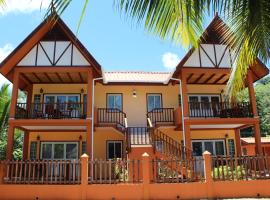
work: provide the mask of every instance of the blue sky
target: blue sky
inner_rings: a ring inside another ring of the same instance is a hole
[[[146,32],[143,27],[131,22],[131,20],[124,17],[117,11],[113,5],[113,0],[89,0],[89,2],[86,13],[78,34],[79,39],[102,66],[105,71],[122,71],[126,70],[139,71],[172,71],[177,62],[185,55],[186,50],[173,44],[169,41],[164,41],[155,36]],[[1,27],[6,27],[1,31],[0,42],[0,61],[13,49],[43,20],[45,9],[40,9],[40,0],[7,0],[7,5],[2,10],[0,7],[0,23]],[[78,1],[73,0],[70,6],[61,17],[74,33],[77,29],[77,25],[84,2],[84,0]],[[45,8],[50,0],[43,0],[43,5]],[[1,76],[0,79],[0,85],[6,80]],[[211,17],[205,21],[205,27],[209,22]]]

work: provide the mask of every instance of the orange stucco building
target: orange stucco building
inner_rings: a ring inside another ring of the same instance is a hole
[[[0,64],[0,72],[13,83],[8,135],[7,159],[12,159],[14,128],[24,131],[24,141],[23,158],[32,160],[39,159],[77,159],[85,152],[93,159],[106,159],[136,157],[136,152],[147,147],[150,151],[155,150],[165,151],[165,144],[177,144],[179,148],[183,148],[194,156],[201,156],[206,149],[215,155],[241,155],[240,129],[249,126],[254,126],[255,134],[255,142],[254,151],[258,154],[263,153],[260,138],[259,119],[256,106],[253,83],[268,74],[268,68],[259,61],[249,68],[245,82],[249,92],[250,102],[229,102],[224,91],[231,72],[232,63],[235,55],[231,49],[222,43],[220,37],[219,26],[225,29],[226,26],[217,15],[204,32],[198,49],[192,48],[180,62],[173,73],[161,72],[104,72],[99,64],[74,35],[60,18],[56,23],[46,20],[42,23]],[[27,102],[23,103],[17,102],[18,93],[19,89],[27,93]]]

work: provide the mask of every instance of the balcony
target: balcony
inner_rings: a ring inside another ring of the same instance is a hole
[[[235,103],[225,102],[189,102],[189,116],[192,118],[246,118],[253,117],[253,115],[251,106],[249,102],[239,102]]]
[[[85,119],[86,117],[86,105],[83,103],[74,103],[68,102],[70,103],[33,103],[29,106],[25,103],[18,103],[16,107],[15,114],[15,118],[18,119]]]

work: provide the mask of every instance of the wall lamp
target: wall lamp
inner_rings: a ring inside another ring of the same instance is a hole
[[[44,92],[43,88],[40,88],[40,93],[42,94]]]
[[[132,95],[135,99],[137,97],[137,93],[135,89],[134,90],[133,88]]]

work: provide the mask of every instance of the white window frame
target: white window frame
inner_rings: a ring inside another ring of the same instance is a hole
[[[160,98],[160,108],[164,107],[163,106],[162,98],[162,94],[160,93],[150,93],[152,94],[147,94],[147,112],[150,112],[152,110],[149,110],[148,102],[148,98],[151,96],[155,97],[154,98],[154,104],[155,104],[155,101],[156,103],[155,99],[158,95]],[[155,105],[154,106],[154,110],[156,107],[156,105]]]
[[[40,145],[41,149],[40,147],[40,159],[47,160],[71,160],[78,159],[79,147],[78,142],[64,142],[58,141],[60,142],[41,142]],[[76,144],[77,150],[76,158],[72,159],[67,159],[66,156],[66,145],[68,144]],[[54,152],[55,144],[64,144],[64,158],[62,159],[54,159]],[[42,158],[43,150],[43,144],[52,144],[52,153],[51,158],[45,158],[47,159],[43,158],[45,159]]]
[[[46,113],[46,97],[50,97],[53,96],[54,98],[54,109],[58,108],[57,107],[57,96],[64,96],[66,97],[65,108],[64,110],[67,111],[68,101],[67,102],[68,97],[73,96],[79,97],[78,98],[78,102],[76,103],[80,103],[80,95],[78,94],[64,94],[58,93],[60,94],[56,93],[58,94],[45,94],[43,98],[43,111],[45,115]],[[79,113],[75,113],[78,115],[79,115]]]
[[[110,140],[106,142],[106,152],[107,150],[106,155],[107,160],[111,159],[109,157],[109,144],[113,143],[114,145],[114,152],[115,150],[115,145],[116,143],[120,143],[121,145],[121,159],[123,156],[123,141],[117,140]]]
[[[107,93],[107,95],[106,99],[107,97],[106,102],[107,100],[106,104],[107,108],[112,109],[116,109],[115,102],[115,98],[116,96],[120,96],[121,100],[121,103],[120,110],[124,109],[123,108],[123,95],[120,93]],[[109,108],[109,97],[112,96],[114,97],[113,100],[114,98],[113,103],[113,108]]]
[[[205,150],[205,142],[210,142],[214,143],[213,146],[213,156],[216,156],[216,148],[215,143],[218,142],[223,142],[224,154],[222,155],[226,155],[226,149],[225,140],[223,139],[210,139],[206,140],[192,140],[192,149],[193,147],[193,143],[197,142],[201,142],[202,144],[202,154]]]
[[[201,97],[206,97],[207,96],[209,100],[210,103],[211,101],[211,97],[218,97],[219,99],[219,103],[220,101],[220,95],[216,94],[198,94],[200,95],[194,94],[190,94],[188,95],[188,99],[190,102],[190,97],[198,97],[198,102],[201,102]]]

